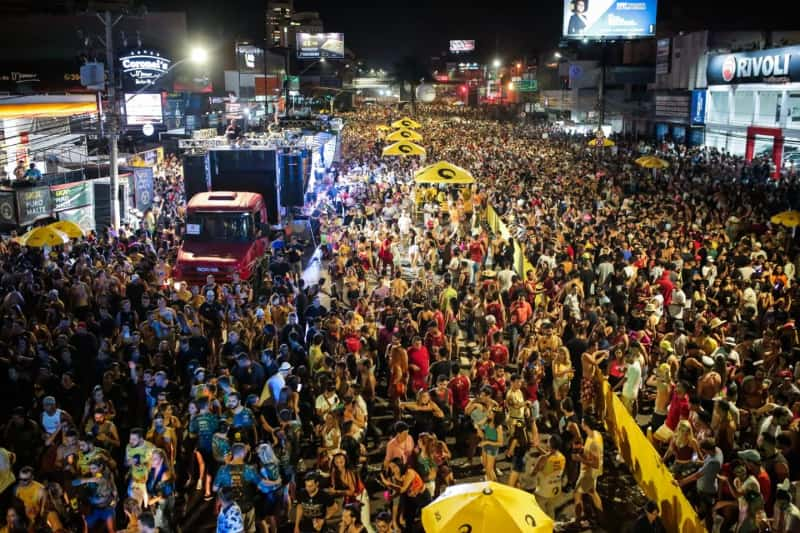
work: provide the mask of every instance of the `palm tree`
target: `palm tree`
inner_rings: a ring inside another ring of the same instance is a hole
[[[430,75],[426,66],[416,56],[408,55],[399,60],[394,66],[394,78],[401,86],[410,85],[411,89],[411,101],[412,115],[416,115],[416,89],[425,80],[430,79]]]

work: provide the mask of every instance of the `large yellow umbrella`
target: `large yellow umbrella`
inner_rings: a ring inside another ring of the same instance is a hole
[[[413,155],[420,156],[426,154],[426,149],[412,142],[404,141],[400,141],[385,147],[382,152],[382,156],[408,156]]]
[[[60,220],[49,225],[48,227],[58,230],[66,234],[71,239],[75,239],[84,237],[85,233],[81,227],[76,223],[72,221],[66,220]]]
[[[523,532],[528,533],[549,533],[553,531],[554,520],[542,511],[533,494],[503,484],[492,482],[477,482],[451,486],[447,488],[444,493],[422,510],[422,523],[426,533],[485,533],[493,531],[501,531],[505,533]]]
[[[30,247],[38,247],[62,245],[68,243],[70,239],[66,233],[50,227],[46,226],[36,228],[31,230],[19,238],[18,240],[22,245]]]
[[[419,129],[422,125],[407,116],[403,118],[396,121],[391,124],[392,128],[397,129],[403,128],[412,129]]]
[[[655,156],[649,155],[647,156],[643,156],[635,160],[636,164],[644,168],[653,169],[662,169],[670,167],[667,161]]]
[[[611,139],[604,138],[600,139],[596,138],[589,141],[588,145],[593,147],[597,146],[599,142],[602,142],[601,146],[606,147],[610,147],[615,145],[614,141],[610,140]]]
[[[416,172],[413,179],[417,183],[434,183],[461,184],[470,184],[476,181],[470,172],[460,167],[444,161],[440,161],[436,163],[425,167]]]
[[[773,224],[779,224],[789,228],[795,228],[800,226],[800,211],[791,210],[789,211],[784,211],[773,216],[770,220]]]
[[[398,130],[393,132],[386,137],[387,140],[392,142],[403,141],[419,142],[423,140],[423,137],[418,133],[412,130],[406,128],[402,128]]]

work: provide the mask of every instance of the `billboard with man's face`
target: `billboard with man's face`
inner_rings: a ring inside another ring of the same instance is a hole
[[[562,33],[564,37],[574,39],[641,38],[655,36],[657,0],[564,0],[563,23]]]

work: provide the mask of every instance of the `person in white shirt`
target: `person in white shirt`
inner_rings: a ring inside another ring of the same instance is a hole
[[[641,384],[642,378],[642,372],[641,365],[638,359],[635,355],[633,351],[628,351],[625,358],[627,366],[625,375],[622,384],[621,399],[623,404],[631,415],[635,417],[635,404]]]
[[[403,211],[399,218],[397,223],[401,239],[404,243],[406,242],[408,235],[410,231],[412,222],[410,217],[407,212]]]
[[[671,302],[668,307],[669,316],[674,320],[683,319],[687,301],[686,295],[680,286],[677,285],[673,288]]]

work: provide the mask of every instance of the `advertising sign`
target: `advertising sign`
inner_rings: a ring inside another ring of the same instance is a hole
[[[716,55],[710,57],[707,66],[707,80],[709,85],[720,85],[750,83],[784,83],[800,81],[800,46],[789,47]]]
[[[261,73],[265,72],[264,57],[264,53],[263,49],[255,46],[243,44],[239,44],[236,49],[237,63],[237,68],[240,73]]]
[[[632,38],[651,37],[655,35],[657,0],[564,0],[562,33],[564,37],[574,39],[600,39],[616,37]]]
[[[135,125],[140,126],[147,123],[158,124],[163,124],[163,112],[162,97],[161,93],[143,93],[141,94],[124,94],[124,100],[127,125],[131,126]]]
[[[166,74],[169,70],[171,64],[171,60],[161,56],[159,52],[144,50],[134,50],[120,57],[119,60],[121,68],[123,88],[127,90],[138,90],[143,87],[152,85]]]
[[[152,207],[154,194],[154,175],[152,167],[137,167],[132,169],[132,174],[130,178],[134,193],[134,207],[140,211],[143,212]]]
[[[51,192],[49,187],[43,186],[17,191],[18,224],[22,226],[30,224],[42,218],[48,217],[52,215],[52,201]]]
[[[53,209],[56,212],[72,209],[92,204],[93,202],[93,189],[89,186],[88,182],[78,182],[59,185],[49,187],[52,193]]]
[[[82,207],[74,209],[63,211],[59,213],[59,220],[67,220],[75,223],[79,226],[86,232],[95,230],[95,224],[94,205],[87,205]]]
[[[692,125],[701,125],[705,123],[706,94],[705,90],[696,89],[692,91],[690,113],[690,120]]]
[[[0,224],[7,225],[15,225],[16,221],[14,203],[14,197],[15,193],[11,192],[0,192]]]
[[[303,59],[336,58],[340,59],[344,58],[344,41],[342,33],[297,33],[297,58]]]
[[[451,53],[458,53],[473,52],[475,49],[475,40],[450,40],[449,49]]]

